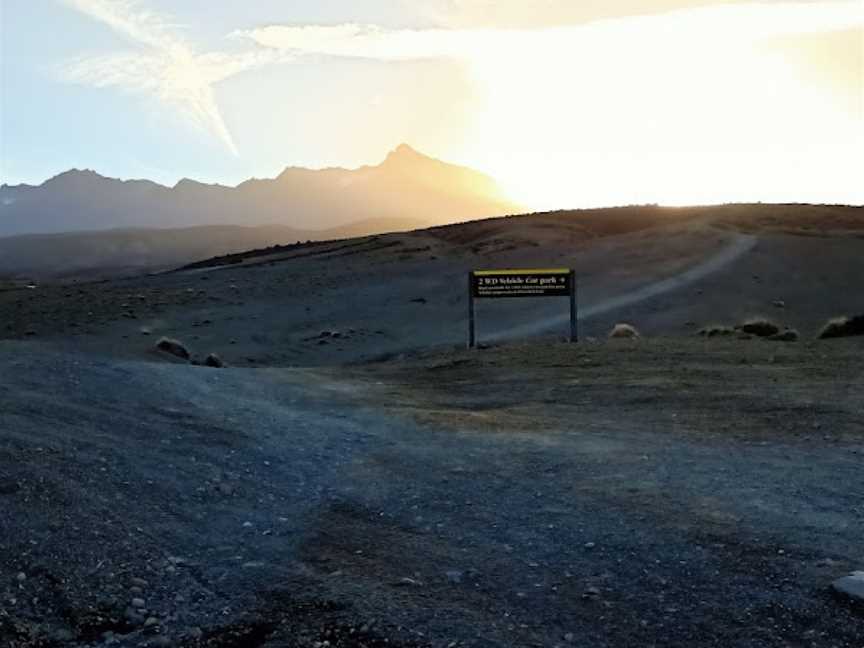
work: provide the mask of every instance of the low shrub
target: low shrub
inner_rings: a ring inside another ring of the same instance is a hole
[[[609,339],[639,339],[641,336],[637,329],[632,325],[624,323],[620,323],[615,325],[609,335]]]
[[[770,337],[781,332],[780,327],[769,320],[762,318],[753,318],[735,327],[735,330],[759,337]]]
[[[709,338],[733,336],[737,333],[735,329],[731,327],[720,325],[712,325],[703,328],[698,333],[700,336]]]
[[[818,336],[819,339],[826,339],[847,337],[864,335],[864,314],[859,316],[835,318],[826,323]]]

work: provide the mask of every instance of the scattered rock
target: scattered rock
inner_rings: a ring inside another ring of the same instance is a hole
[[[781,309],[785,309],[786,305],[785,301],[781,300],[778,300],[773,302],[773,306],[776,308]]]
[[[187,361],[191,360],[191,355],[188,349],[180,341],[171,338],[163,337],[156,344],[156,349]]]
[[[215,353],[210,353],[205,360],[204,365],[208,367],[215,368],[223,368],[226,366],[223,360]]]
[[[585,599],[593,599],[599,597],[601,593],[599,589],[595,587],[590,587],[585,590],[582,596]]]
[[[131,601],[131,606],[134,608],[141,608],[145,607],[146,604],[144,599],[140,598],[133,598]]]
[[[411,300],[412,303],[425,304],[427,303],[427,299],[423,297],[419,297]]]
[[[851,599],[860,603],[864,603],[864,571],[855,571],[851,575],[839,579],[833,582],[832,587],[835,593]]]

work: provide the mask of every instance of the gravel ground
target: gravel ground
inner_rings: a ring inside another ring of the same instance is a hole
[[[831,593],[830,582],[864,566],[864,480],[860,469],[864,443],[862,342],[776,344],[758,341],[657,340],[605,344],[508,346],[479,352],[429,353],[398,362],[320,369],[217,369],[97,358],[86,354],[60,353],[38,343],[0,342],[0,645],[23,646],[583,646],[864,647],[864,609]]]

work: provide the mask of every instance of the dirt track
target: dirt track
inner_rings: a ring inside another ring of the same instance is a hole
[[[583,321],[595,318],[606,313],[617,311],[625,307],[632,306],[674,291],[680,291],[705,278],[722,271],[735,263],[752,250],[759,242],[755,236],[740,235],[731,239],[725,246],[705,260],[693,266],[682,270],[677,274],[642,286],[630,292],[608,298],[582,307],[578,314],[578,320]],[[492,341],[498,341],[523,338],[560,329],[568,323],[569,315],[560,315],[539,319],[529,324],[502,330],[493,330],[486,338]]]
[[[388,645],[543,646],[859,646],[864,642],[862,610],[830,596],[829,583],[864,562],[861,460],[864,449],[861,342],[781,346],[760,341],[655,341],[636,344],[524,346],[339,370],[217,370],[141,363],[111,363],[8,342],[1,347],[0,428],[4,429],[0,577],[0,637],[16,646],[34,646],[45,636],[80,645],[103,642],[105,631],[125,645],[143,645],[160,637],[183,645],[229,645],[304,646],[327,638],[336,646]],[[147,612],[128,608],[140,596]]]

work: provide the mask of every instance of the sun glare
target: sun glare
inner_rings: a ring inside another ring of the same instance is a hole
[[[709,203],[741,200],[787,200],[794,196],[814,201],[829,200],[845,190],[849,202],[864,202],[851,177],[864,144],[860,104],[841,105],[827,88],[817,84],[779,48],[766,47],[762,31],[754,29],[730,42],[695,30],[666,32],[659,21],[649,29],[622,28],[619,32],[604,27],[603,39],[590,32],[546,32],[523,48],[515,49],[499,38],[490,38],[471,59],[471,67],[483,99],[473,121],[464,159],[497,177],[514,198],[536,208],[647,203],[676,204]]]

